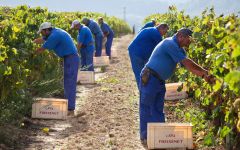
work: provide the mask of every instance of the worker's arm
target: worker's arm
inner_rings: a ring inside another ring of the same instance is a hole
[[[41,44],[44,43],[44,39],[41,37],[39,38],[38,38],[34,40],[32,41],[37,44]]]
[[[180,62],[185,66],[187,70],[191,71],[192,73],[205,79],[205,81],[211,84],[215,83],[215,78],[211,75],[209,75],[208,71],[200,66],[192,60],[188,58],[186,58]]]
[[[82,46],[82,43],[80,42],[78,42],[77,47],[77,48],[79,52]]]
[[[42,47],[41,47],[36,49],[36,53],[40,53],[44,51],[46,49]]]

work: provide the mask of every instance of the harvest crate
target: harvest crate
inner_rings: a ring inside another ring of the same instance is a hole
[[[93,71],[78,71],[77,83],[78,82],[80,82],[82,84],[94,84],[95,82],[95,76]]]
[[[193,149],[192,125],[189,123],[148,123],[148,126],[147,131],[148,129],[147,136],[147,144],[149,149],[153,149],[160,148],[158,149],[165,148],[184,148]]]
[[[170,83],[166,84],[166,89],[165,100],[174,100],[187,98],[188,96],[186,92],[186,85],[184,83],[180,82],[178,83]],[[179,92],[177,91],[178,87],[182,87],[182,90]]]
[[[110,62],[109,61],[109,56],[102,56],[100,57],[94,57],[93,59],[94,65],[95,67],[108,66]]]
[[[63,99],[47,98],[39,98],[35,100],[35,101],[32,105],[32,118],[36,118],[51,119],[65,119],[67,118],[68,106],[68,101],[67,99]]]

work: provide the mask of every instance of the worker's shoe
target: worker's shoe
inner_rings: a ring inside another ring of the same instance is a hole
[[[145,147],[147,147],[147,139],[141,139],[141,144]]]
[[[68,114],[66,115],[70,116],[74,116],[74,110],[68,110]]]

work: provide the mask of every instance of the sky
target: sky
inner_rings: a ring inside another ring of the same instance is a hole
[[[199,15],[206,7],[211,8],[213,5],[217,14],[230,14],[232,13],[239,14],[240,10],[240,0],[67,0],[8,0],[0,0],[0,6],[6,6],[15,7],[19,5],[27,5],[31,7],[41,6],[42,7],[47,7],[51,11],[67,11],[72,12],[76,11],[87,12],[91,11],[92,12],[99,12],[105,14],[109,16],[115,16],[122,19],[125,19],[128,23],[131,26],[135,25],[137,30],[143,25],[144,18],[152,14],[157,13],[164,13],[168,10],[168,6],[172,5],[176,5],[179,10],[185,10],[186,14],[193,16]]]

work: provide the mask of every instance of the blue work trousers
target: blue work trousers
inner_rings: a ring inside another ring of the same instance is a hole
[[[102,48],[103,36],[101,34],[97,34],[95,37],[95,44],[96,50],[95,55],[96,57],[100,57],[102,54]]]
[[[68,98],[68,110],[75,110],[76,96],[77,77],[78,71],[79,62],[79,58],[78,54],[74,54],[70,55],[64,56],[64,95],[67,100]]]
[[[138,88],[139,90],[140,88],[140,75],[141,71],[144,67],[145,63],[146,65],[146,60],[145,60],[142,58],[138,56],[137,56],[134,54],[130,52],[129,53],[130,59],[132,67],[132,69],[134,73]]]
[[[94,51],[93,46],[88,46],[84,48],[81,48],[80,52],[81,56],[81,70],[84,71],[94,71],[93,60]]]
[[[151,74],[150,75],[149,80],[147,84],[146,85],[142,85],[141,79],[140,82],[140,100],[139,104],[140,122],[140,139],[142,140],[146,140],[147,138],[147,124],[153,122],[165,122],[165,116],[163,111],[164,105],[164,98],[166,90],[165,85],[165,81],[161,80],[161,81]],[[141,75],[142,77],[142,72]]]
[[[107,56],[111,57],[111,48],[113,40],[113,35],[109,35],[108,37],[107,35],[107,41],[105,45],[106,52]]]

